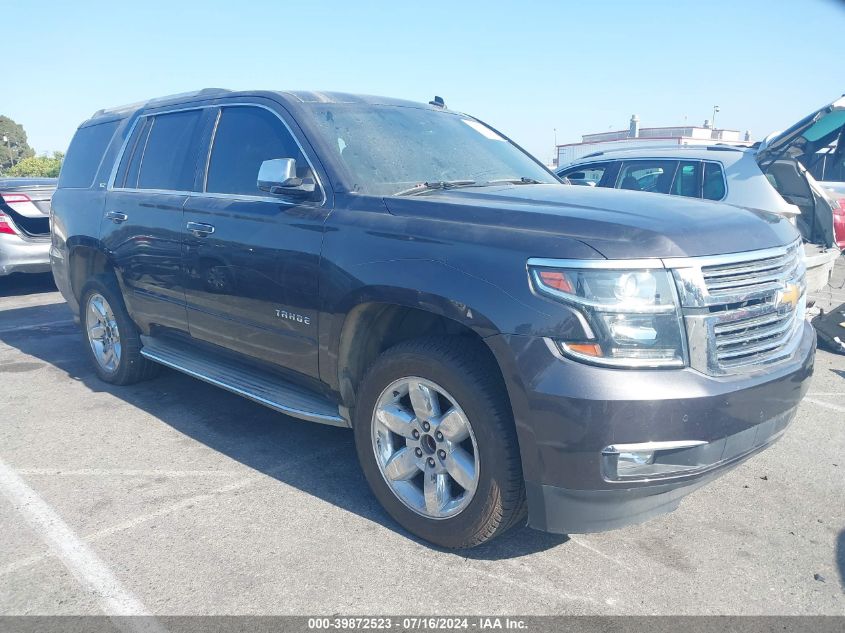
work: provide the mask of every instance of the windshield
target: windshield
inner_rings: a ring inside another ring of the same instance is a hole
[[[347,170],[352,180],[349,184],[352,191],[373,195],[394,195],[425,183],[458,183],[482,186],[493,181],[509,180],[526,182],[553,183],[559,182],[531,158],[487,126],[471,118],[453,113],[412,107],[350,104],[311,104],[311,111],[315,118],[316,127],[335,157]]]

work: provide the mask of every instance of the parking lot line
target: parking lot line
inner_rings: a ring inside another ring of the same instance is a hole
[[[0,334],[11,332],[19,332],[35,330],[63,325],[69,325],[73,324],[73,319],[64,319],[59,321],[54,321],[30,325],[24,326],[15,326],[0,328]]]
[[[79,582],[93,594],[105,614],[111,616],[145,616],[150,614],[143,604],[123,586],[100,557],[84,543],[49,505],[10,467],[0,459],[0,490]],[[156,630],[148,619],[143,625],[143,630]],[[127,625],[132,625],[132,621],[127,621]]]
[[[838,405],[826,402],[810,397],[805,396],[803,401],[811,403],[834,411],[841,412],[845,413],[845,407]]]
[[[19,475],[28,476],[87,476],[106,477],[110,476],[123,477],[166,477],[170,478],[189,477],[224,476],[233,476],[239,474],[237,471],[223,470],[168,470],[146,469],[56,469],[34,468],[17,468],[16,471]]]
[[[191,496],[172,504],[149,513],[134,517],[88,535],[85,539],[90,542],[127,530],[142,524],[223,494],[236,491],[291,468],[295,468],[315,459],[326,458],[342,451],[346,447],[337,447],[321,451],[293,460],[268,471],[264,474],[256,474],[222,486],[209,492]],[[38,563],[50,557],[52,552],[45,552],[14,561],[0,568],[0,577]]]

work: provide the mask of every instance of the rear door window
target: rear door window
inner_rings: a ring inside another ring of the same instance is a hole
[[[80,128],[74,136],[62,165],[58,183],[59,188],[88,188],[92,185],[105,152],[118,126],[121,121],[112,121]]]
[[[262,196],[269,194],[258,189],[257,180],[259,169],[263,161],[284,158],[294,158],[297,164],[297,176],[301,178],[313,177],[308,164],[293,136],[277,116],[264,108],[249,106],[232,106],[222,108],[213,142],[207,177],[206,192]]]
[[[666,160],[634,160],[623,162],[617,181],[616,187],[622,189],[666,194],[670,191],[678,161]]]
[[[674,195],[697,198],[701,198],[701,163],[698,161],[681,161],[677,169],[671,192]]]
[[[702,190],[703,198],[710,200],[721,200],[725,197],[726,193],[725,181],[722,166],[717,163],[706,162],[704,165],[704,173]]]
[[[149,133],[150,125],[152,121],[152,117],[145,117],[138,121],[127,144],[117,171],[113,185],[116,188],[137,188],[140,163]]]
[[[197,164],[198,136],[202,111],[198,109],[154,116],[143,152],[138,177],[138,188],[177,191],[191,191],[193,187]]]

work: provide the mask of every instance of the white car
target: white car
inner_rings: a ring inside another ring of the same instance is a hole
[[[596,186],[709,199],[747,208],[771,212],[791,218],[805,240],[808,292],[820,290],[827,284],[839,251],[834,237],[834,212],[838,205],[797,159],[831,143],[845,126],[845,98],[840,98],[782,132],[773,134],[760,143],[749,147],[721,145],[673,146],[659,147],[651,146],[594,153],[583,157],[555,172],[562,177],[589,175]]]

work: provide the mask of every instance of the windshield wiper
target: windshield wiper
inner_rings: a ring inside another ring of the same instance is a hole
[[[519,185],[524,184],[544,184],[539,181],[529,177],[523,177],[519,178],[490,180],[487,184],[515,184]]]
[[[399,196],[413,195],[427,191],[434,190],[443,190],[458,187],[475,185],[477,181],[471,180],[452,180],[450,181],[444,181],[424,182],[407,189],[398,192],[392,195]]]

